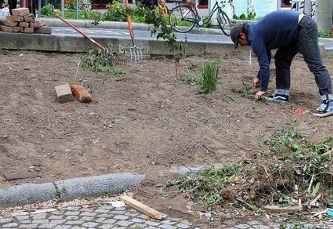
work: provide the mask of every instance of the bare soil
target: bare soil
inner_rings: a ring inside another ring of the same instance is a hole
[[[72,177],[96,175],[118,172],[134,172],[147,175],[145,183],[135,190],[137,197],[156,208],[173,215],[180,216],[188,214],[188,203],[182,196],[163,193],[162,187],[173,175],[172,169],[183,166],[191,167],[233,163],[267,149],[262,143],[278,128],[286,128],[295,127],[315,142],[333,134],[333,117],[322,119],[312,116],[310,111],[319,105],[319,96],[313,76],[308,70],[302,58],[297,57],[292,67],[292,95],[290,103],[284,105],[260,102],[244,97],[237,92],[256,75],[257,63],[250,65],[245,57],[241,58],[231,55],[220,58],[211,56],[191,57],[182,60],[181,67],[182,80],[175,76],[175,65],[172,59],[160,58],[153,58],[142,63],[119,66],[127,74],[116,76],[105,73],[84,72],[77,68],[80,56],[76,54],[63,54],[28,52],[15,52],[1,51],[0,56],[1,60],[0,101],[0,187],[29,182],[39,183]],[[217,92],[206,95],[196,94],[196,88],[188,84],[184,79],[188,69],[197,69],[205,61],[218,58],[221,62]],[[56,101],[54,87],[67,82],[76,82],[82,77],[86,78],[92,90],[93,102],[89,104],[82,104],[76,101],[61,104]],[[333,72],[333,59],[323,59],[330,71]],[[306,113],[301,116],[296,116],[295,111],[300,106]],[[274,89],[274,69],[272,72],[270,89]]]

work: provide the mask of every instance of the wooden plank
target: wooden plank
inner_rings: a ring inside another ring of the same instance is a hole
[[[158,212],[157,210],[153,209],[146,205],[128,196],[125,195],[120,197],[120,199],[127,205],[150,217],[154,219],[161,220],[163,217],[162,213]]]

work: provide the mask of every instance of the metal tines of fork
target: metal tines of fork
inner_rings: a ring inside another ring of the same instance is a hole
[[[139,48],[135,46],[131,46],[133,47],[130,47],[130,58],[131,62],[136,63],[140,63],[144,59],[143,55],[144,57],[144,52],[143,48]]]

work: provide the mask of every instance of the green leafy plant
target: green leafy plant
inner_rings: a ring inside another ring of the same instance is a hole
[[[107,6],[108,10],[106,11],[104,15],[104,19],[110,21],[126,21],[128,13],[126,9],[119,1],[115,1],[114,3]]]
[[[84,10],[83,13],[83,17],[86,19],[91,19],[93,20],[92,24],[97,25],[104,20],[104,14],[100,12],[91,10]]]
[[[91,70],[97,72],[108,72],[114,74],[122,74],[125,72],[118,70],[117,71],[114,67],[119,61],[120,57],[118,53],[114,52],[105,52],[100,49],[96,48],[88,50],[88,53],[82,56],[80,62],[80,66],[85,70]],[[110,45],[108,45],[107,50],[112,50]]]
[[[41,14],[49,17],[54,16],[55,16],[54,5],[50,4],[47,4],[47,5],[41,8],[40,10]]]

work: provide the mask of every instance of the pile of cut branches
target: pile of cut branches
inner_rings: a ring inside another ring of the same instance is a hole
[[[266,205],[278,205],[282,207],[288,206],[297,206],[301,205],[302,209],[309,209],[315,207],[320,207],[324,209],[333,205],[333,142],[333,138],[328,138],[319,144],[312,144],[302,135],[297,132],[293,129],[280,129],[269,139],[265,143],[269,148],[268,152],[257,154],[255,158],[242,161],[238,164],[225,167],[219,169],[215,168],[203,169],[196,173],[190,173],[169,183],[169,186],[176,186],[180,192],[185,193],[187,197],[195,201],[201,201],[210,206],[221,204],[225,202],[238,202],[252,210],[256,210],[260,209]]]

